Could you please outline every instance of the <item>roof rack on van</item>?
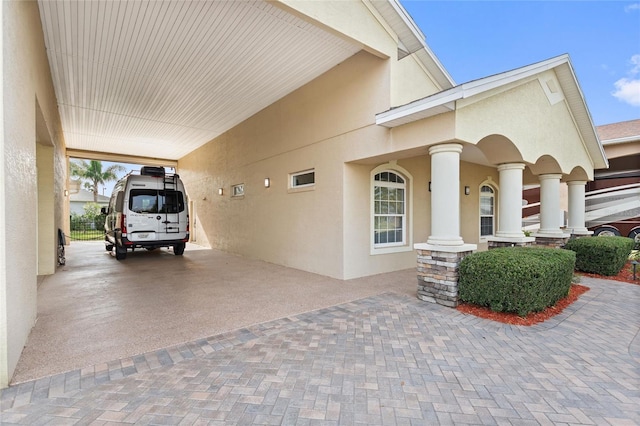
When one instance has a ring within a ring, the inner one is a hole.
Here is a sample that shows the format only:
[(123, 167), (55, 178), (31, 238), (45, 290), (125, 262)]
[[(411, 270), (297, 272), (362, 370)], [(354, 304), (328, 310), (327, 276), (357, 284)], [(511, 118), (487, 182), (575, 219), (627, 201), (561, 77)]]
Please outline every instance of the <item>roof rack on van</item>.
[(158, 177), (164, 177), (165, 175), (165, 171), (164, 167), (148, 166), (143, 166), (140, 170), (140, 174), (143, 175)]

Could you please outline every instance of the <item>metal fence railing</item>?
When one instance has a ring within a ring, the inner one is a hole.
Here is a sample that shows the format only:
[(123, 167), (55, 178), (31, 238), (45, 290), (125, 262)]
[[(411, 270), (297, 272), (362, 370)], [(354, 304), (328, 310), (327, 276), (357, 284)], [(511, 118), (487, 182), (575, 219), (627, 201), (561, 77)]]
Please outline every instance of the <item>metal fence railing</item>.
[(69, 238), (72, 241), (96, 241), (104, 239), (104, 216), (89, 217), (83, 216), (71, 216), (70, 224), (71, 226)]

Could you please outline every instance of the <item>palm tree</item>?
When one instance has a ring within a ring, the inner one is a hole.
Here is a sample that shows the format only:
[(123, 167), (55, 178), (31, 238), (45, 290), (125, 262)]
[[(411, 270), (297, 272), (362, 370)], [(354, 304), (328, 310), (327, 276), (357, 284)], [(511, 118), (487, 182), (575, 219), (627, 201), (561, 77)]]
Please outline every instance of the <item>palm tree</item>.
[(123, 172), (127, 170), (122, 166), (117, 164), (110, 166), (103, 171), (101, 161), (91, 160), (88, 162), (85, 160), (70, 161), (70, 167), (71, 175), (78, 177), (84, 181), (84, 185), (87, 190), (93, 192), (94, 202), (97, 202), (98, 193), (98, 185), (103, 184), (108, 181), (118, 180), (117, 172)]

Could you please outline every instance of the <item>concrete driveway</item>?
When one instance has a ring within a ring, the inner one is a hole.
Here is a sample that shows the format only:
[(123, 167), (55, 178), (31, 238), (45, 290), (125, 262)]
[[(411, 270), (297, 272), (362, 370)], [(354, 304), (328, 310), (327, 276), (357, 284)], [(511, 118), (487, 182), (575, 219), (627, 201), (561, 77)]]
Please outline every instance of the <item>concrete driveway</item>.
[[(342, 282), (211, 251), (189, 252), (182, 260), (166, 253), (144, 253), (121, 264), (112, 259), (97, 263), (116, 276), (109, 278), (93, 273), (96, 253), (72, 258), (95, 257), (93, 262), (68, 266), (67, 275), (79, 274), (77, 285), (67, 288), (80, 292), (66, 292), (67, 281), (52, 277), (41, 284), (41, 298), (60, 299), (48, 315), (42, 314), (21, 365), (33, 358), (67, 371), (14, 385), (0, 393), (1, 422), (7, 424), (272, 424), (331, 425), (341, 424), (640, 425), (640, 285), (584, 278), (581, 282), (592, 289), (558, 316), (531, 328), (503, 325), (416, 300), (413, 271)], [(73, 323), (73, 318), (85, 326), (74, 326), (74, 333), (59, 330), (41, 331), (43, 322)], [(141, 269), (163, 281), (143, 284)], [(74, 354), (75, 361), (65, 363), (57, 358), (66, 356), (57, 345)], [(221, 286), (233, 294), (230, 298), (210, 288)], [(78, 345), (86, 345), (93, 355), (84, 358)], [(129, 343), (115, 350), (105, 349), (126, 339)], [(312, 311), (313, 302), (326, 306)], [(183, 343), (164, 342), (171, 336)]]
[(228, 331), (389, 291), (407, 295), (415, 295), (417, 283), (414, 270), (347, 281), (343, 281), (228, 254), (189, 244), (184, 256), (177, 256), (165, 249), (153, 251), (137, 250), (121, 262), (105, 251), (103, 242), (73, 242), (66, 250), (67, 263), (55, 275), (44, 278), (40, 283), (38, 291), (38, 319), (21, 357), (12, 383), (18, 383), (70, 370), (91, 366), (222, 333)]

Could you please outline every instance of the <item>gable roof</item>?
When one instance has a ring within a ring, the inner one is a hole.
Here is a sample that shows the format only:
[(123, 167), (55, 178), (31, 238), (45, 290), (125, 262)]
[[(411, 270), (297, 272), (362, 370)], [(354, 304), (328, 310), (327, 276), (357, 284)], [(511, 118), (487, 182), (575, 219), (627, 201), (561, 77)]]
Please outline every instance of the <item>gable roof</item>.
[[(80, 189), (77, 193), (70, 193), (69, 198), (70, 202), (82, 202), (84, 203), (89, 202), (93, 202), (93, 193), (84, 189)], [(106, 196), (98, 194), (97, 201), (99, 203), (108, 203), (110, 200), (110, 198)]]
[(580, 88), (568, 55), (564, 54), (553, 58), (509, 71), (464, 83), (411, 103), (380, 113), (376, 115), (376, 124), (391, 128), (440, 114), (456, 110), (457, 106), (456, 101), (472, 97), (489, 91), (536, 75), (551, 69), (555, 70), (559, 82), (565, 95), (565, 99), (594, 164), (594, 168), (607, 168), (608, 164), (604, 150), (596, 132), (582, 92)]
[(640, 119), (632, 120), (608, 124), (596, 127), (597, 132), (603, 144), (613, 144), (622, 143), (640, 140)]

